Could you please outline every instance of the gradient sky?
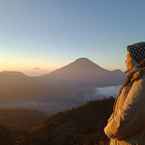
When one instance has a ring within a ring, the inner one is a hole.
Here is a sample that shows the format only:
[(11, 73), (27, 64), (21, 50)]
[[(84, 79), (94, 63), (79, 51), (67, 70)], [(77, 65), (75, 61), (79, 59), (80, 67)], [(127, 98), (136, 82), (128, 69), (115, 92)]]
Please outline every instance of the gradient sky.
[(111, 70), (114, 69), (120, 69), (124, 70), (125, 68), (124, 60), (126, 52), (126, 46), (132, 43), (145, 40), (145, 14), (144, 10), (145, 2), (144, 0), (119, 0), (121, 1), (113, 0), (0, 0), (0, 70), (18, 70), (30, 74), (39, 74), (48, 72), (71, 62), (80, 57), (87, 57), (101, 66)]

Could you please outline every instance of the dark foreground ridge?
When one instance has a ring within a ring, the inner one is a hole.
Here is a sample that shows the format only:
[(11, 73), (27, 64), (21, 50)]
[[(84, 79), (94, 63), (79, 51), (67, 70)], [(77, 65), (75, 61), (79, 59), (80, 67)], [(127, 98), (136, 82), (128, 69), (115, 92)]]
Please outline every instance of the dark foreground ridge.
[(108, 139), (105, 135), (103, 129), (106, 123), (107, 119), (112, 111), (112, 108), (114, 100), (111, 96), (110, 98), (102, 100), (89, 102), (77, 108), (73, 109), (63, 112), (58, 113), (50, 117), (44, 122), (34, 127), (34, 126), (26, 130), (17, 130), (13, 128), (0, 127), (0, 143), (3, 145), (107, 145), (108, 143)]
[(48, 119), (48, 120), (45, 124), (41, 124), (39, 127), (35, 128), (32, 132), (32, 145), (61, 145), (97, 145), (102, 144), (106, 145), (108, 141), (108, 140), (104, 133), (103, 129), (106, 123), (106, 121), (112, 111), (112, 107), (114, 100), (112, 97), (107, 99), (98, 101), (93, 101), (86, 104), (78, 108), (67, 111), (60, 113), (57, 114)]

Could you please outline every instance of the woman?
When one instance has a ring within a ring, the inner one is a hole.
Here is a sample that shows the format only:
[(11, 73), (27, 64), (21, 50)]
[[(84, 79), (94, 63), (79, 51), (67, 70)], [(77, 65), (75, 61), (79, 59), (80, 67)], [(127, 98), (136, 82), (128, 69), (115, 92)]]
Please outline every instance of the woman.
[(110, 138), (110, 145), (145, 145), (145, 42), (138, 42), (127, 47), (126, 66), (127, 66), (126, 77), (125, 81), (120, 90), (117, 96), (113, 107), (113, 111), (111, 115), (108, 120), (107, 124), (104, 129), (105, 134)]

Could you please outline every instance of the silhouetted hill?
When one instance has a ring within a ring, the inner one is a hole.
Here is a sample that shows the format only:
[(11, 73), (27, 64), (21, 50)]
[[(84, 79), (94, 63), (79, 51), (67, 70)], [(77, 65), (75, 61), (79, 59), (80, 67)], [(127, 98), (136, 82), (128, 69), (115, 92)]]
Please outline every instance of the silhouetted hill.
[(30, 130), (32, 127), (44, 122), (48, 118), (47, 114), (37, 111), (28, 109), (7, 108), (8, 109), (0, 109), (0, 126), (4, 126), (4, 127), (16, 130), (23, 131)]
[[(44, 117), (41, 113), (29, 110), (1, 110), (0, 115), (0, 144), (5, 145), (85, 145), (83, 144), (90, 145), (107, 145), (109, 140), (105, 135), (103, 129), (107, 122), (107, 120), (111, 113), (114, 101), (114, 100), (111, 96), (110, 98), (102, 100), (89, 102), (77, 108), (72, 109), (64, 112), (60, 112), (48, 118), (44, 121), (39, 121)], [(29, 127), (25, 125), (30, 121)], [(5, 127), (1, 124), (5, 123)]]
[(114, 102), (114, 98), (110, 98), (100, 101), (93, 101), (86, 104), (78, 108), (63, 112), (58, 113), (47, 120), (45, 124), (41, 124), (32, 130), (31, 137), (32, 135), (32, 145), (81, 145), (85, 144), (86, 145), (96, 145), (102, 144), (107, 145), (108, 140), (104, 133), (103, 129), (106, 123), (108, 118), (110, 115), (112, 111), (112, 107)]
[(23, 73), (14, 71), (1, 71), (0, 73), (0, 77), (11, 78), (28, 78), (28, 76)]
[(12, 132), (12, 131), (4, 127), (0, 126), (0, 144), (3, 145), (16, 145), (15, 142), (15, 137)]
[(39, 84), (31, 77), (27, 76), (24, 74), (20, 72), (6, 71), (2, 71), (4, 72), (0, 72), (0, 98), (1, 102), (3, 100), (24, 99), (39, 95), (41, 95), (39, 88), (40, 89), (41, 89)]

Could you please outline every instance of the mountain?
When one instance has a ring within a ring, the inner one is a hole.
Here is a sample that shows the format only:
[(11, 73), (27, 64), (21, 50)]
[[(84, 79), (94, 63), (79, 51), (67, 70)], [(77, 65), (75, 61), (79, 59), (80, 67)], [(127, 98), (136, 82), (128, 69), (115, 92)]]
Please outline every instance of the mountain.
[(22, 78), (27, 78), (29, 77), (24, 74), (25, 73), (14, 71), (1, 71), (0, 73), (0, 77), (9, 77), (13, 78), (11, 77)]
[(101, 67), (93, 62), (87, 58), (79, 58), (73, 62), (59, 69), (58, 69), (53, 72), (43, 76), (43, 79), (46, 80), (60, 81), (63, 82), (70, 84), (78, 85), (95, 86), (102, 86), (113, 85), (117, 85), (121, 83), (124, 78), (124, 74), (120, 70), (110, 71)]
[(87, 58), (80, 58), (76, 60), (67, 65), (52, 72), (51, 73), (36, 77), (31, 77), (24, 74), (20, 72), (6, 71), (0, 72), (0, 98), (1, 102), (6, 100), (10, 101), (11, 100), (31, 100), (29, 99), (41, 101), (45, 100), (45, 102), (51, 103), (55, 101), (59, 102), (63, 101), (60, 105), (64, 104), (64, 99), (73, 102), (73, 104), (77, 102), (80, 96), (83, 96), (87, 94), (94, 96), (95, 90), (96, 87), (100, 87), (116, 85), (121, 84), (121, 83), (124, 78), (124, 73), (119, 70), (110, 71), (101, 67)]
[(97, 144), (98, 145), (107, 144), (108, 140), (108, 139), (105, 135), (103, 129), (105, 126), (107, 122), (107, 120), (110, 115), (112, 111), (112, 107), (114, 102), (114, 98), (109, 98), (104, 100), (96, 101), (88, 102), (88, 103), (79, 107), (68, 111), (57, 113), (56, 115), (52, 116), (43, 124), (41, 124), (33, 129), (31, 133), (32, 142), (31, 145), (60, 145), (75, 145), (73, 144), (80, 145), (84, 144), (89, 145), (93, 145)]
[(23, 98), (23, 99), (28, 98), (32, 96), (37, 96), (39, 94), (37, 90), (38, 90), (39, 87), (41, 89), (39, 84), (35, 81), (36, 80), (32, 78), (34, 77), (30, 77), (20, 72), (10, 71), (2, 71), (4, 72), (0, 72), (0, 98), (1, 102), (3, 100), (7, 100)]

